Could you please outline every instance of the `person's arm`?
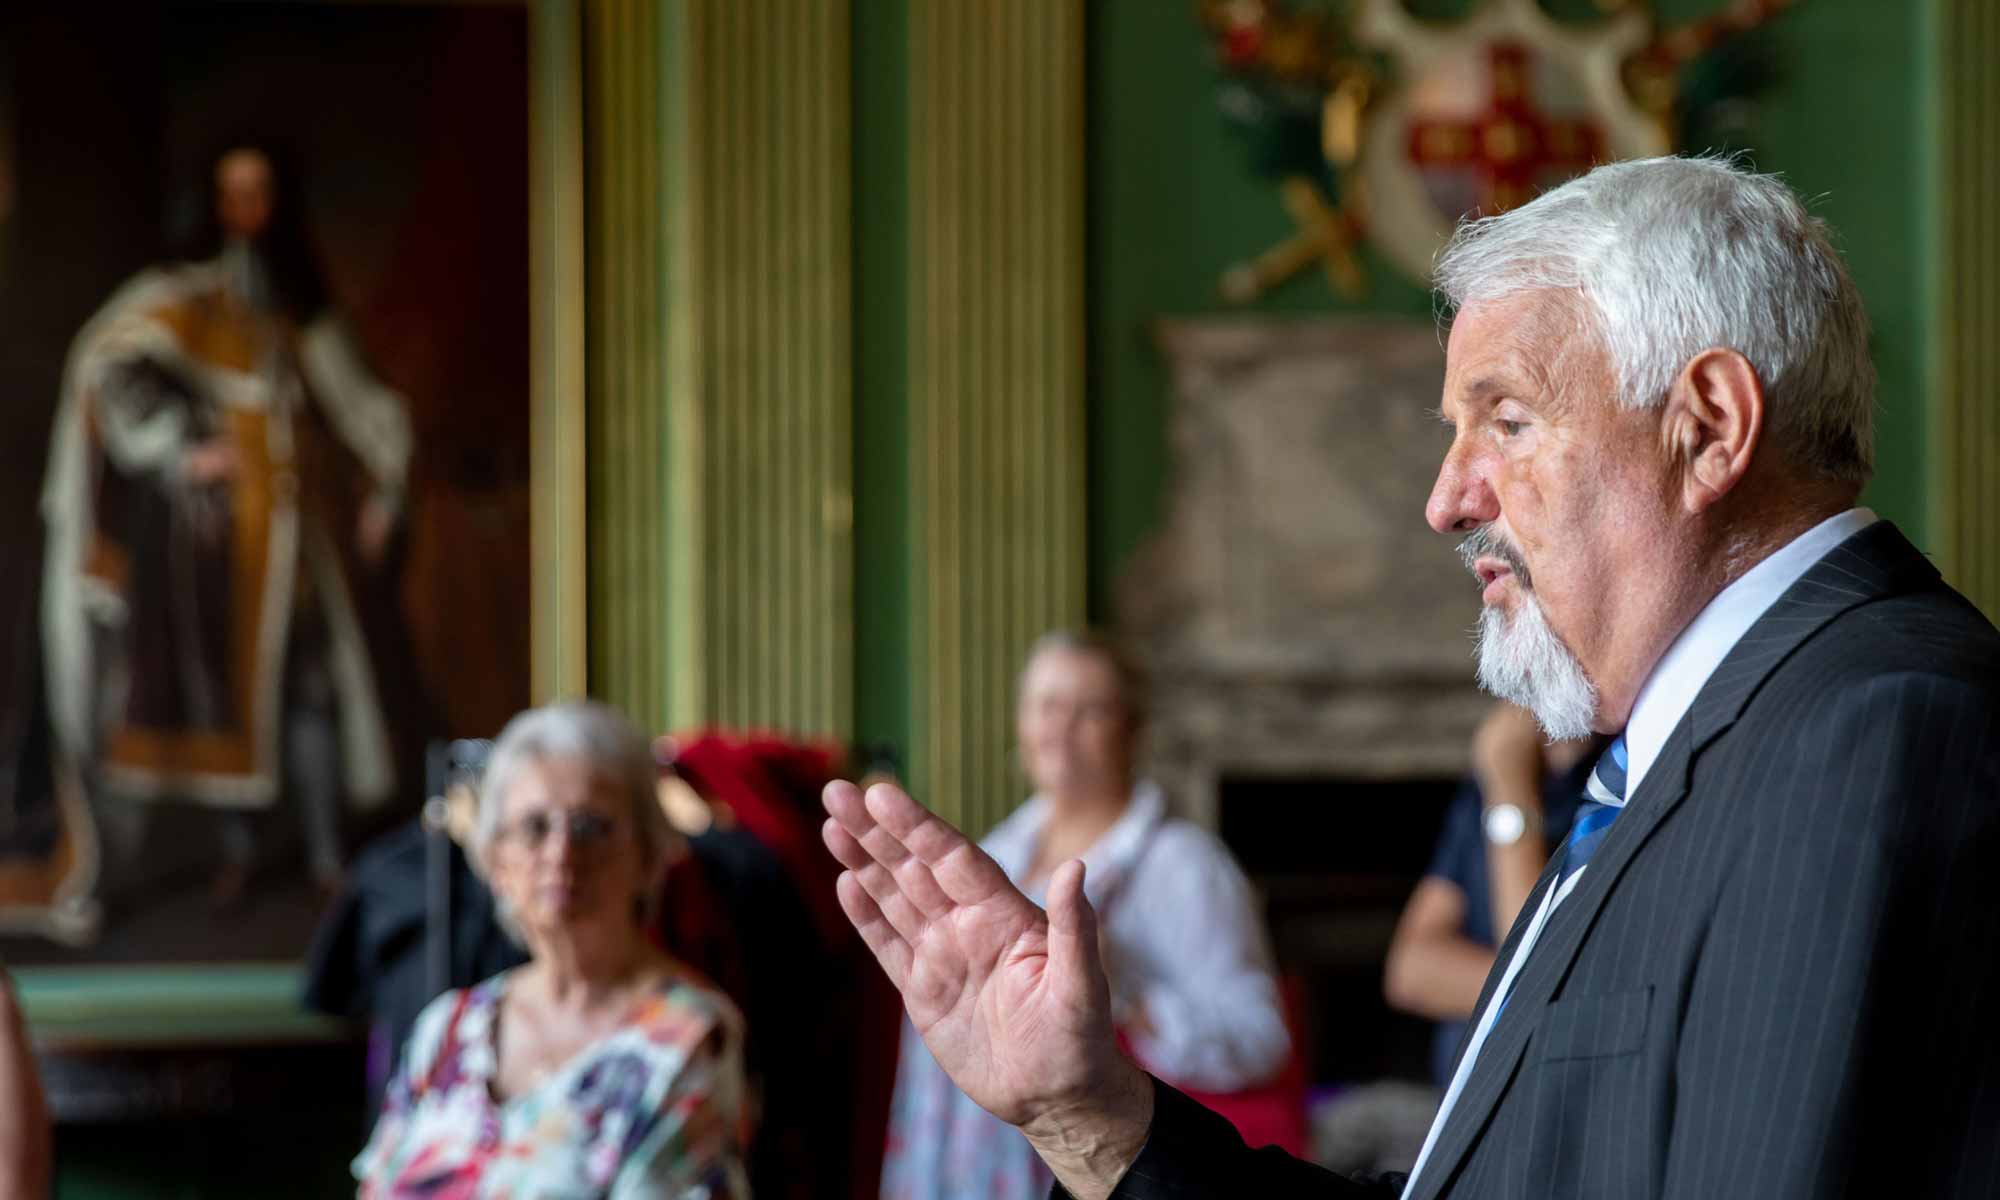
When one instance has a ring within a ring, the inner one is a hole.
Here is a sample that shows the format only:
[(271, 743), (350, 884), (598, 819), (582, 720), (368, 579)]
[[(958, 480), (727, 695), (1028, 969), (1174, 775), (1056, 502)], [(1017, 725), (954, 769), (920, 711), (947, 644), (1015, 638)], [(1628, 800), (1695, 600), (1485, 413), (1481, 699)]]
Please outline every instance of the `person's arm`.
[[(1237, 1197), (1246, 1194), (1392, 1196), (1389, 1185), (1368, 1188), (1294, 1160), (1248, 1151), (1225, 1121), (1182, 1112), (1169, 1098), (1156, 1110), (1155, 1082), (1118, 1053), (1112, 1034), (1109, 991), (1099, 955), (1095, 917), (1083, 894), (1083, 865), (1073, 861), (1058, 867), (1049, 885), (1046, 914), (1024, 897), (995, 862), (956, 830), (889, 785), (875, 785), (864, 797), (851, 783), (835, 782), (826, 788), (824, 840), (846, 869), (837, 883), (842, 907), (903, 997), (910, 1018), (939, 1064), (968, 1097), (1022, 1132), (1075, 1200), (1102, 1200), (1109, 1196)], [(1293, 1180), (1277, 1191), (1246, 1183), (1276, 1173)], [(1157, 1114), (1164, 1123), (1148, 1140)]]
[[(1253, 1197), (1277, 1200), (1355, 1200), (1362, 1197), (1383, 1198), (1399, 1196), (1407, 1177), (1399, 1173), (1350, 1179), (1293, 1157), (1272, 1146), (1251, 1151), (1227, 1120), (1156, 1080), (1154, 1119), (1146, 1147), (1111, 1194), (1113, 1200), (1186, 1200), (1190, 1197)], [(1082, 1200), (1059, 1185), (1054, 1192), (1055, 1200)]]
[(1422, 878), (1401, 914), (1387, 956), (1384, 973), (1384, 998), (1395, 1009), (1437, 1021), (1462, 1021), (1471, 1018), (1481, 990), (1495, 960), (1495, 950), (1465, 937), (1462, 931), (1466, 907), (1465, 894), (1457, 884), (1434, 874)]
[(369, 470), (375, 485), (358, 518), (357, 542), (366, 561), (379, 560), (397, 521), (401, 519), (415, 439), (405, 399), (374, 375), (351, 332), (338, 317), (327, 313), (309, 324), (301, 337), (300, 361), (333, 430)]
[(302, 334), (300, 345), (301, 364), (334, 431), (367, 468), (381, 492), (399, 497), (404, 489), (414, 448), (414, 437), (406, 400), (374, 374), (345, 323), (333, 315), (324, 315), (311, 322)]
[(237, 465), (234, 450), (226, 435), (216, 433), (201, 439), (190, 426), (190, 399), (186, 382), (145, 354), (135, 353), (113, 356), (107, 353), (91, 363), (90, 418), (108, 463), (124, 476), (147, 479), (169, 489), (210, 484), (228, 478)]
[(1991, 1197), (2000, 1183), (2000, 927), (2000, 718), (1989, 686), (1913, 675), (1880, 679), (1831, 695), (1807, 692), (1744, 763), (1731, 842), (1716, 848), (1734, 857), (1680, 1019), (1660, 1198), (1700, 1200), (1719, 1195), (1805, 1200), (1837, 1195)]
[(1173, 822), (1160, 831), (1122, 903), (1120, 923), (1137, 918), (1151, 960), (1161, 970), (1135, 993), (1139, 1023), (1126, 1032), (1145, 1067), (1180, 1085), (1215, 1092), (1235, 1091), (1267, 1081), (1283, 1067), (1292, 1046), (1260, 912), (1248, 881), (1219, 841), (1193, 826)]
[(1475, 734), (1471, 751), (1473, 771), (1486, 811), (1500, 805), (1512, 805), (1523, 812), (1526, 826), (1518, 840), (1502, 845), (1481, 839), (1486, 849), (1493, 933), (1496, 940), (1505, 938), (1548, 862), (1550, 849), (1544, 825), (1542, 782), (1547, 766), (1544, 736), (1530, 711), (1502, 701), (1492, 709)]
[(49, 1115), (33, 1057), (32, 1046), (11, 978), (0, 969), (0, 1200), (42, 1200), (51, 1193), (52, 1145)]

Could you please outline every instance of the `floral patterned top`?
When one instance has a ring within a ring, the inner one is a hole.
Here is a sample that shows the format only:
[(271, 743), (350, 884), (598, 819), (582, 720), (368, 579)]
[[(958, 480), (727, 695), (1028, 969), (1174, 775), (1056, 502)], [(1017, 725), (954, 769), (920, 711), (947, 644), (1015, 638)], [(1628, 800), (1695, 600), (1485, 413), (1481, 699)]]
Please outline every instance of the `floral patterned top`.
[(741, 1200), (749, 1195), (739, 1146), (743, 1107), (740, 1019), (724, 997), (683, 980), (673, 980), (640, 1000), (624, 1027), (582, 1050), (532, 1089), (501, 1102), (495, 1100), (497, 1016), (512, 970), (463, 991), (448, 992), (427, 1006), (413, 1029), (403, 1067), (390, 1082), (382, 1114), (367, 1146), (353, 1163), (361, 1200), (526, 1200), (531, 1197), (671, 1198), (675, 1200)]

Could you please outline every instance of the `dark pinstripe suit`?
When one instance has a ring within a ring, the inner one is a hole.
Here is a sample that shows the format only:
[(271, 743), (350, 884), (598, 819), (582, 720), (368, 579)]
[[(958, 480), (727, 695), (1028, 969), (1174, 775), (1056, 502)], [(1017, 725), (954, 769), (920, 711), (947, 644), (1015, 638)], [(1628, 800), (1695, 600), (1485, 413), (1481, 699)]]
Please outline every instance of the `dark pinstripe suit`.
[[(2000, 636), (1891, 525), (1882, 521), (1849, 539), (1812, 567), (1744, 636), (1706, 683), (1571, 894), (1550, 916), (1419, 1180), (1415, 1197), (1624, 1198), (2000, 1197)], [(1247, 1151), (1226, 1124), (1162, 1085), (1148, 1145), (1115, 1194), (1129, 1198), (1394, 1196), (1401, 1180), (1345, 1180), (1272, 1151)], [(1505, 965), (1551, 877), (1546, 873), (1496, 960)], [(1483, 1011), (1501, 971), (1496, 965), (1479, 1003)]]

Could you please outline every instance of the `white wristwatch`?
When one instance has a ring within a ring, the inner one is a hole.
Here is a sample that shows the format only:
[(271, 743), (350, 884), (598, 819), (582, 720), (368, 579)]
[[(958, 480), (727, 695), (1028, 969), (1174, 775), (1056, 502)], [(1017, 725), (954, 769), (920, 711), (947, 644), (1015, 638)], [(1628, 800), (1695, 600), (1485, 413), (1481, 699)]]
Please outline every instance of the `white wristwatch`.
[(1502, 803), (1485, 808), (1482, 819), (1484, 835), (1488, 843), (1495, 846), (1507, 846), (1515, 844), (1533, 828), (1539, 826), (1539, 815), (1532, 816), (1521, 807), (1510, 803)]

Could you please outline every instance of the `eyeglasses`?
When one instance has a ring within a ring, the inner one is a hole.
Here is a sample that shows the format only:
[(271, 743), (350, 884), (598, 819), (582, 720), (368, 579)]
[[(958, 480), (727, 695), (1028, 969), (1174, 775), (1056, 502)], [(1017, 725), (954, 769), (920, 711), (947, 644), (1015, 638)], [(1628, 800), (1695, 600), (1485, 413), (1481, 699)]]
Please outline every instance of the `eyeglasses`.
[(605, 847), (617, 833), (619, 825), (615, 819), (587, 810), (578, 810), (562, 814), (540, 811), (530, 813), (499, 830), (503, 840), (515, 841), (531, 853), (538, 851), (547, 841), (559, 823), (565, 828), (569, 845), (581, 852), (597, 851)]

